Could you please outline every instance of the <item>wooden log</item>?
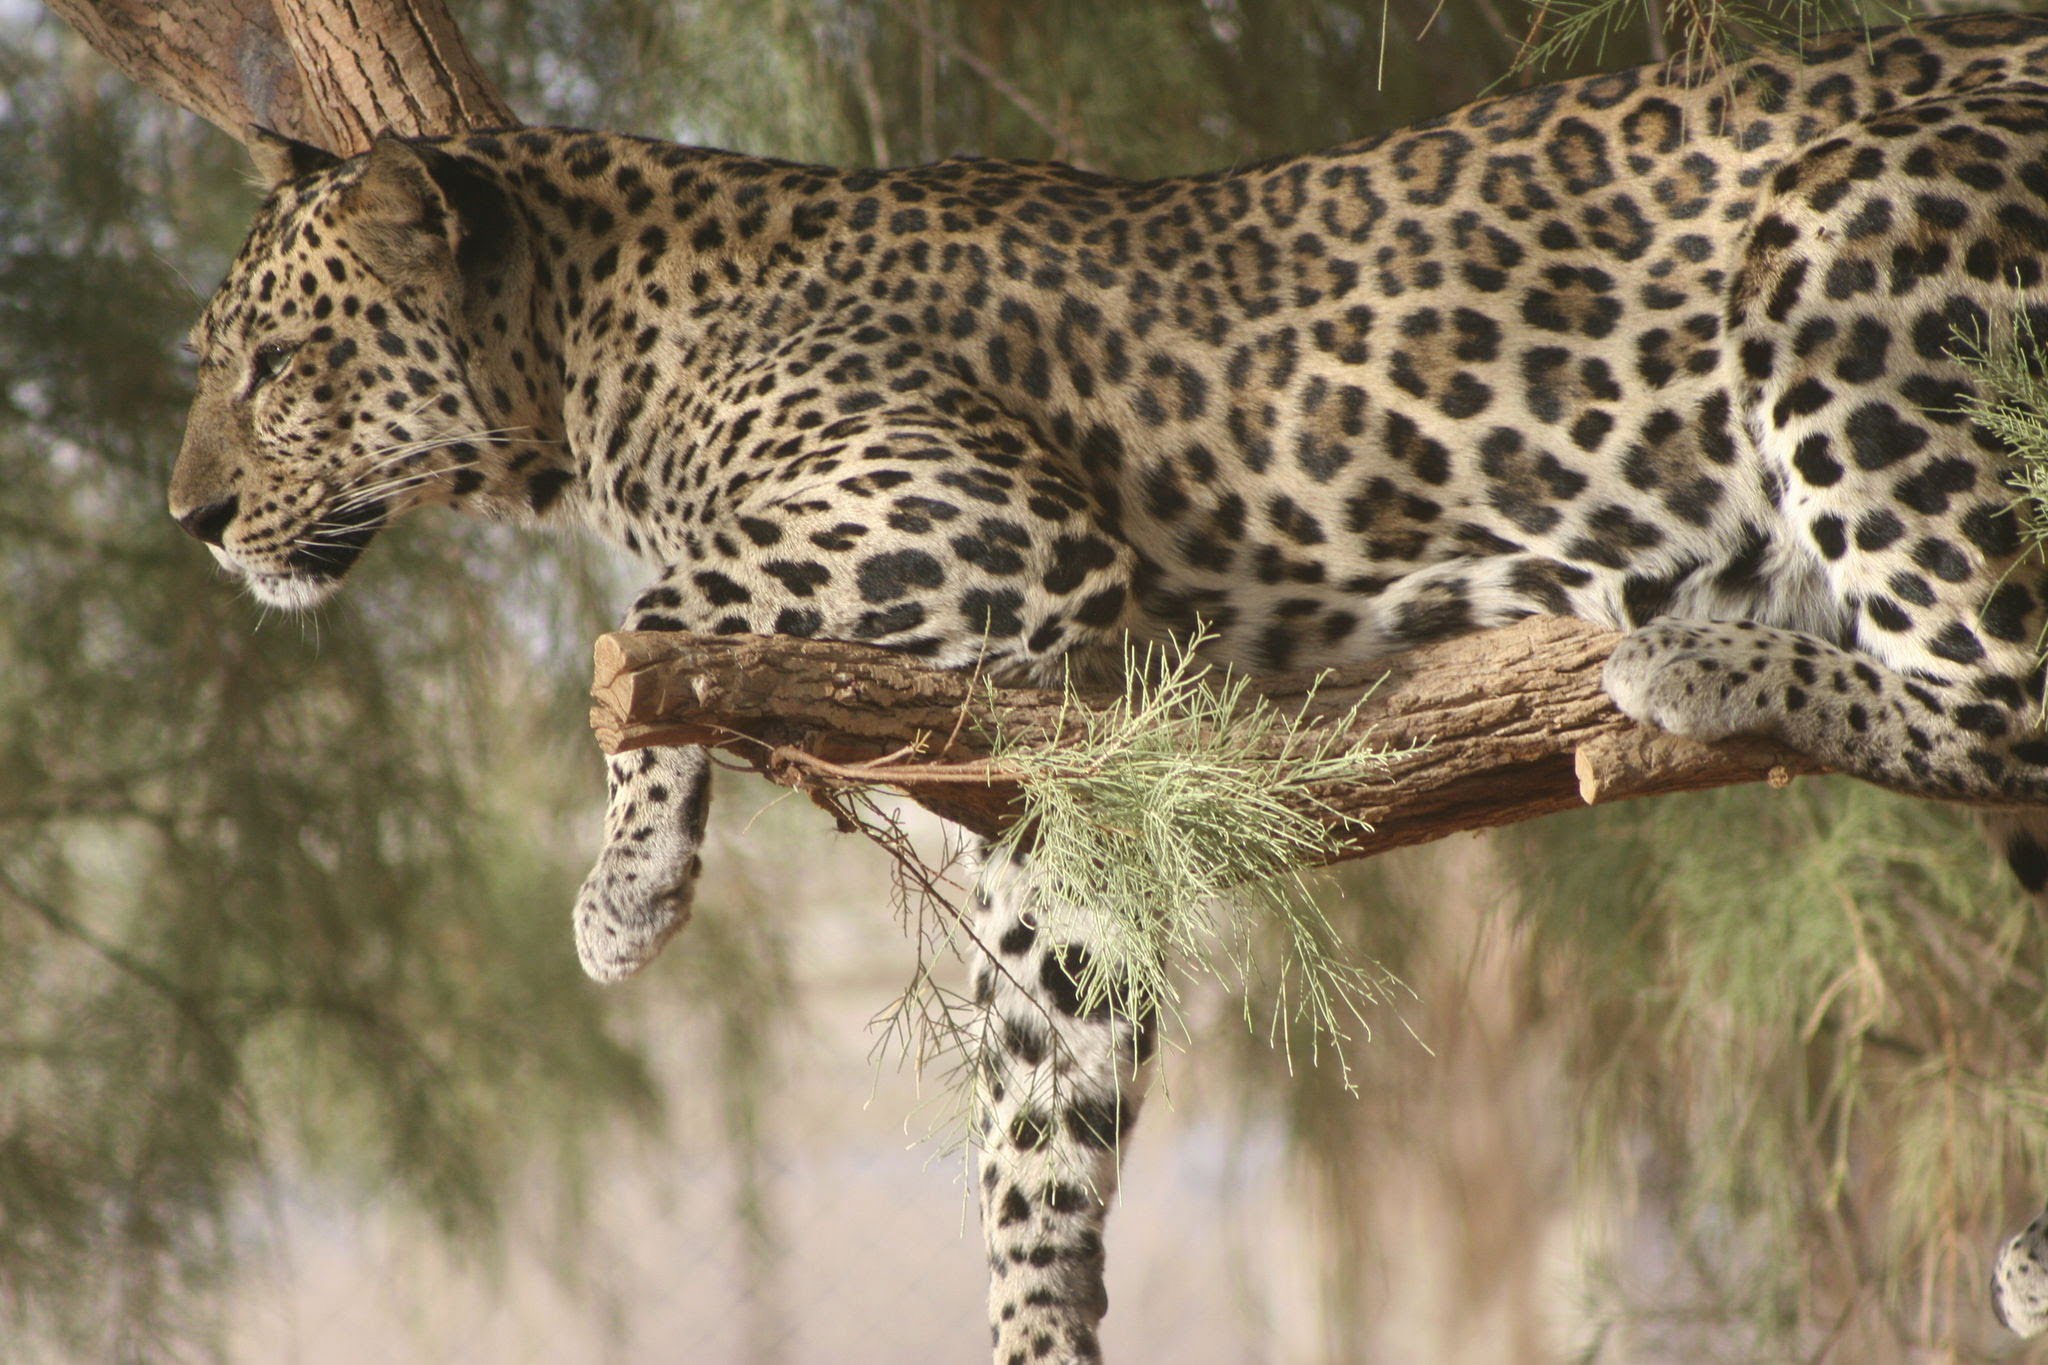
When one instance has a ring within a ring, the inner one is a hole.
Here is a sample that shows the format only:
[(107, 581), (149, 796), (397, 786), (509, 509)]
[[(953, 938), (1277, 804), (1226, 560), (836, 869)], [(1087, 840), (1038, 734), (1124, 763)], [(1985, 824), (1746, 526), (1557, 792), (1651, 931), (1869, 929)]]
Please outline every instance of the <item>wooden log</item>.
[[(1784, 747), (1754, 739), (1706, 745), (1636, 725), (1617, 712), (1600, 687), (1600, 670), (1618, 635), (1569, 618), (1537, 617), (1511, 627), (1435, 644), (1358, 669), (1259, 680), (1254, 689), (1284, 710), (1334, 725), (1368, 692), (1351, 737), (1394, 748), (1421, 747), (1391, 763), (1383, 776), (1318, 793), (1354, 825), (1341, 830), (1347, 858), (1593, 803), (1756, 781), (1782, 786), (1817, 766)], [(1073, 715), (1056, 692), (989, 688), (979, 680), (863, 645), (777, 638), (636, 632), (602, 636), (597, 644), (592, 726), (607, 753), (658, 744), (700, 744), (718, 749), (783, 784), (823, 795), (861, 785), (893, 790), (981, 834), (998, 834), (1016, 819), (1017, 779), (988, 758), (987, 725), (999, 705), (1005, 731), (1035, 745), (1058, 746), (1077, 730)]]

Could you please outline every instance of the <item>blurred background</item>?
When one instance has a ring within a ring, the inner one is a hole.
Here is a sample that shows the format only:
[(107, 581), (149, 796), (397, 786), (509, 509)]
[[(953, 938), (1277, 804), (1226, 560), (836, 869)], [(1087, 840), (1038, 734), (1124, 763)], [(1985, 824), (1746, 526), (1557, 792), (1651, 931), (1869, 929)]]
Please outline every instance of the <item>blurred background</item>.
[[(873, 1022), (907, 982), (917, 949), (891, 911), (883, 857), (761, 782), (726, 778), (695, 923), (643, 978), (606, 991), (577, 972), (566, 915), (600, 825), (601, 764), (582, 722), (590, 643), (627, 600), (629, 570), (588, 547), (427, 517), (380, 541), (340, 600), (308, 618), (268, 615), (224, 582), (162, 511), (190, 377), (176, 347), (257, 201), (231, 140), (127, 85), (39, 6), (8, 0), (0, 6), (0, 1347), (4, 1361), (909, 1362), (974, 1360), (985, 1349), (978, 1233), (943, 1076), (918, 1076)], [(1223, 991), (1200, 997), (1132, 1144), (1110, 1249), (1112, 1360), (1270, 1363), (2039, 1360), (2000, 1334), (1986, 1306), (1987, 1255), (2048, 1193), (2048, 937), (1960, 816), (1833, 781), (1586, 813), (1356, 864), (1321, 883), (1347, 943), (1412, 989), (1336, 1067), (1289, 1066)], [(841, 163), (891, 164), (966, 152), (1060, 158), (1127, 175), (1192, 171), (1361, 135), (1474, 98), (1573, 15), (1591, 40), (1546, 75), (1661, 56), (1692, 11), (1552, 5), (1543, 27), (1519, 0), (456, 0), (456, 18), (521, 114)]]

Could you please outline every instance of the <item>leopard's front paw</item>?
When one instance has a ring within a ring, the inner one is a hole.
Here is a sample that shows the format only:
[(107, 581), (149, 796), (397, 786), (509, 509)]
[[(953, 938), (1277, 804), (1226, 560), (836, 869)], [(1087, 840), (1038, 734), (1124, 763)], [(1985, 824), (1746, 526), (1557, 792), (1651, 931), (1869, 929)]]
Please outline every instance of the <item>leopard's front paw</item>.
[(579, 959), (588, 976), (611, 983), (631, 976), (644, 967), (689, 920), (709, 807), (709, 762), (703, 749), (691, 747), (652, 747), (613, 757), (608, 763), (608, 797), (603, 851), (579, 892), (573, 917)]
[(675, 861), (651, 856), (642, 847), (608, 845), (580, 889), (573, 914), (578, 958), (589, 977), (602, 982), (618, 982), (636, 973), (656, 957), (668, 941), (688, 923), (701, 861), (694, 851)]
[(1623, 714), (1675, 734), (1708, 741), (1725, 738), (1749, 728), (1741, 722), (1754, 718), (1739, 716), (1738, 695), (1746, 678), (1729, 660), (1732, 643), (1717, 626), (1657, 621), (1629, 633), (1616, 647), (1602, 671), (1604, 688)]

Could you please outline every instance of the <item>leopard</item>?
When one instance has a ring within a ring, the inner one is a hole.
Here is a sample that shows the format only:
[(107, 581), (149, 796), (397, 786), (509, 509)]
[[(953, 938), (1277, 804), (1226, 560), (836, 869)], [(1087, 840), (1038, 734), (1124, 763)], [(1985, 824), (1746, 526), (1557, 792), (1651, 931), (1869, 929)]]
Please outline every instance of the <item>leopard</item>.
[[(1994, 846), (2029, 893), (2048, 889), (2048, 740), (2040, 729), (2048, 580), (2009, 487), (2016, 453), (1972, 421), (1968, 342), (2048, 320), (2048, 19), (1981, 14), (1837, 33), (1715, 61), (1696, 57), (1498, 92), (1444, 115), (1337, 147), (1183, 176), (1135, 181), (1046, 162), (960, 157), (907, 168), (831, 168), (605, 132), (531, 126), (378, 139), (346, 158), (258, 127), (245, 136), (268, 190), (245, 243), (192, 331), (196, 394), (169, 488), (170, 515), (263, 604), (302, 609), (326, 600), (393, 521), (426, 506), (593, 535), (650, 567), (621, 628), (859, 641), (1003, 681), (1052, 687), (1078, 669), (1114, 674), (1130, 643), (1201, 640), (1202, 659), (1259, 674), (1347, 666), (1547, 613), (1620, 631), (1603, 682), (1622, 713), (1682, 737), (1766, 736), (1833, 770), (1904, 792), (1983, 806)], [(989, 854), (968, 901), (979, 1030), (975, 1155), (995, 1361), (1100, 1360), (1107, 1214), (1158, 1051), (1158, 1019), (1084, 998), (1078, 983), (1104, 958), (1099, 913), (1048, 901), (1028, 849)], [(609, 983), (643, 969), (692, 916), (712, 766), (700, 748), (650, 747), (608, 758), (603, 846), (573, 905), (574, 943), (588, 975)], [(2048, 1323), (2048, 1294), (1998, 1290), (1998, 1312), (2022, 1329)]]

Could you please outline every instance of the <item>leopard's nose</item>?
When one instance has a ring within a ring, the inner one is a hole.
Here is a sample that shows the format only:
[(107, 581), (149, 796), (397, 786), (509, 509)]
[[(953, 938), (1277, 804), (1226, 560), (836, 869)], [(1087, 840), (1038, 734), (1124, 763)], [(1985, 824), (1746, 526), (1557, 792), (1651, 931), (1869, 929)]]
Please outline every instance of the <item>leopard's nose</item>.
[(178, 524), (189, 534), (209, 545), (221, 546), (225, 530), (238, 511), (238, 498), (232, 495), (227, 498), (198, 508), (178, 517)]

